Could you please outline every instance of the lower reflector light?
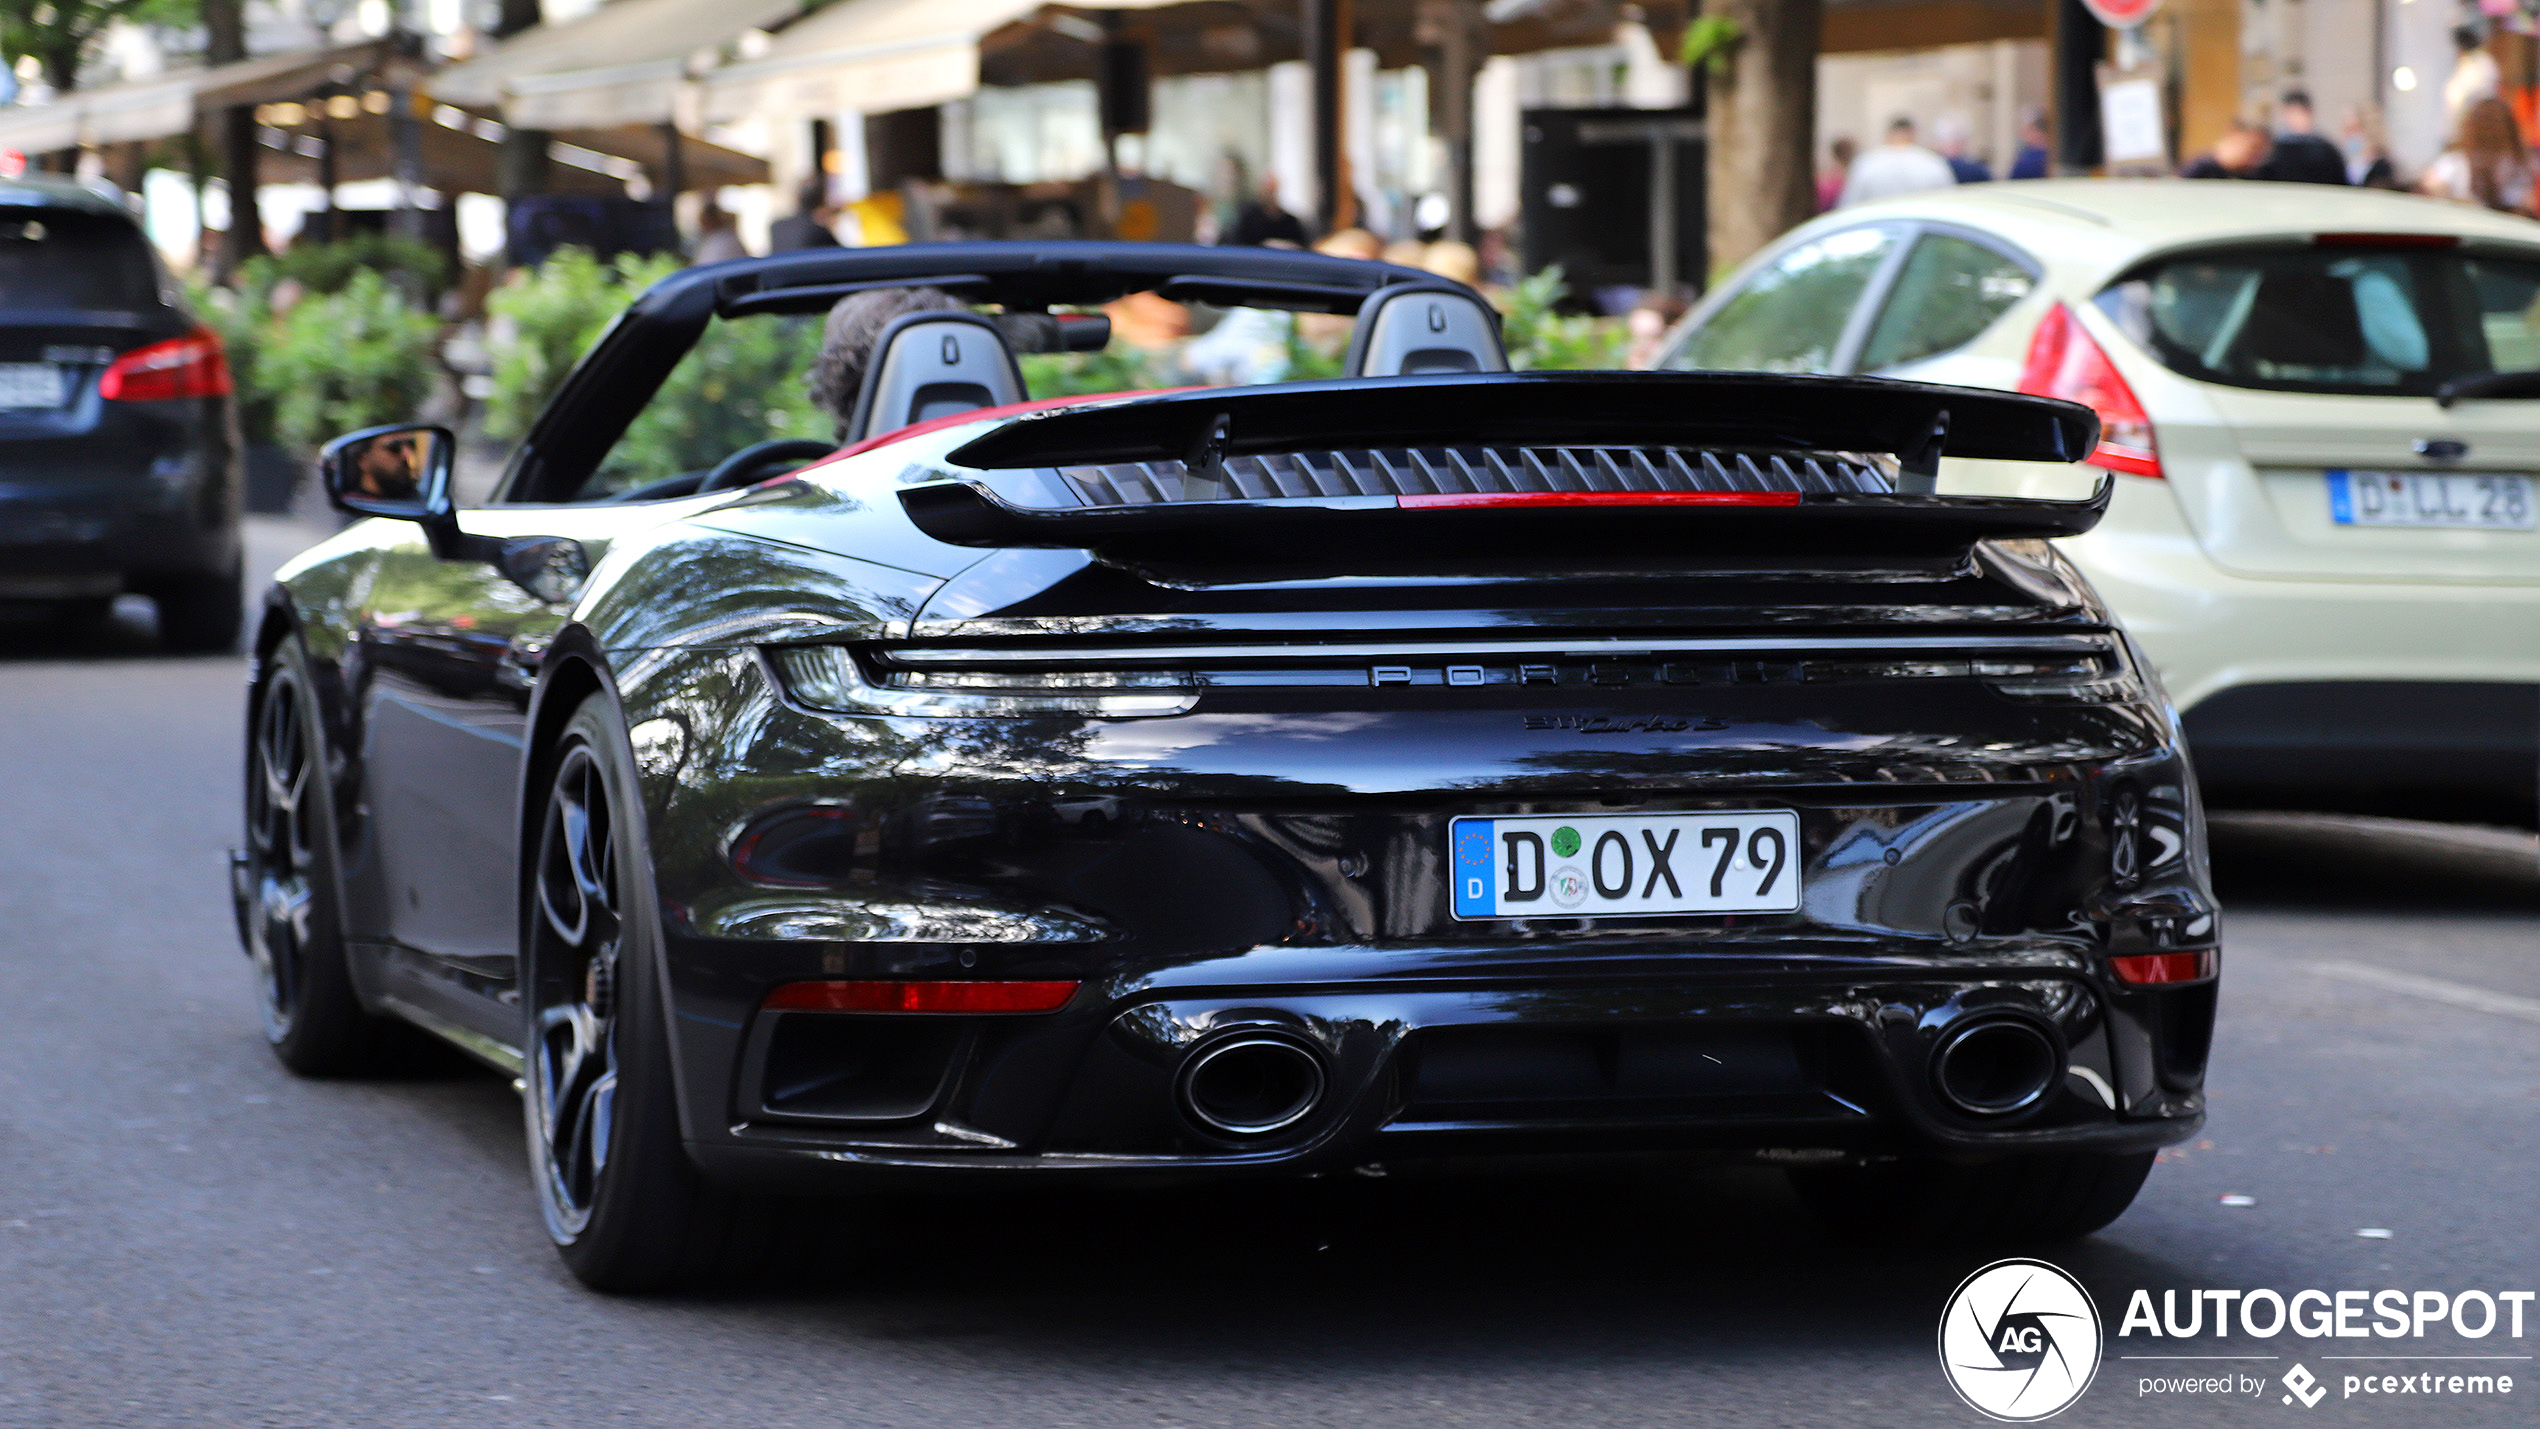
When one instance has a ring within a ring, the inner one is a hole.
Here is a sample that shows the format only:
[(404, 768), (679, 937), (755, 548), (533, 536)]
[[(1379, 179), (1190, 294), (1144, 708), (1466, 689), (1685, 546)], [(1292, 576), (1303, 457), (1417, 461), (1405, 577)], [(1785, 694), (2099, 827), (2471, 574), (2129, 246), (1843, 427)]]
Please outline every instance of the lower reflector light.
[(2199, 981), (2216, 975), (2217, 955), (2213, 950), (2111, 957), (2110, 963), (2118, 978), (2128, 984), (2151, 985)]

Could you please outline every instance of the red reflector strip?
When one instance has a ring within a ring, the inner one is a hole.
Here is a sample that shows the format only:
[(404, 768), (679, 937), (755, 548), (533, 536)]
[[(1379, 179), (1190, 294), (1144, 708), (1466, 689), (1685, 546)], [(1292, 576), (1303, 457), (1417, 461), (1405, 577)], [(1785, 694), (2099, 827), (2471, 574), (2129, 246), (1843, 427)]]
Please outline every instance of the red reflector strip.
[(1035, 1013), (1056, 1010), (1071, 998), (1080, 984), (1074, 981), (940, 981), (858, 980), (795, 982), (778, 987), (762, 1005), (769, 1010), (924, 1013)]
[(1758, 507), (1789, 507), (1801, 504), (1801, 492), (1528, 492), (1524, 493), (1467, 493), (1406, 495), (1396, 498), (1401, 509), (1696, 505)]
[(2213, 950), (2111, 957), (2110, 964), (2119, 979), (2133, 985), (2154, 985), (2198, 981), (2215, 976), (2217, 956)]
[(2315, 246), (2334, 247), (2413, 248), (2456, 248), (2460, 241), (2458, 235), (2435, 233), (2393, 233), (2337, 232), (2315, 234), (2311, 240)]

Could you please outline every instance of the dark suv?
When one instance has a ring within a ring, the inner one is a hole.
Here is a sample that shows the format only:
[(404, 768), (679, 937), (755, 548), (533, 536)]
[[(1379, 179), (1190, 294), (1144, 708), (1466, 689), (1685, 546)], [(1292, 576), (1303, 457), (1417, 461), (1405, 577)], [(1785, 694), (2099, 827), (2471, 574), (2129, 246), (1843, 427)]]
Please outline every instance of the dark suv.
[(0, 603), (38, 603), (70, 614), (99, 611), (121, 592), (152, 597), (167, 647), (195, 651), (231, 649), (240, 624), (240, 445), (227, 364), (219, 340), (196, 322), (132, 216), (112, 199), (69, 182), (33, 179), (0, 182)]

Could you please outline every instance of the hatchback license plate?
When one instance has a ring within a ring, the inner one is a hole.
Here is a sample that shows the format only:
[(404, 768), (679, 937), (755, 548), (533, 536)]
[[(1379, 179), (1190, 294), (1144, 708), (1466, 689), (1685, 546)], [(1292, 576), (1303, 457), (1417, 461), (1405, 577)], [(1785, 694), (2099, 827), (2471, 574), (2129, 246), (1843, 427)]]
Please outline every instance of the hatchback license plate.
[(1449, 834), (1453, 916), (1461, 921), (1525, 917), (1600, 917), (1792, 912), (1799, 908), (1798, 818), (1789, 810), (1636, 815), (1564, 815), (1453, 819)]
[(2532, 477), (2519, 474), (2439, 472), (2397, 472), (2333, 469), (2326, 472), (2332, 518), (2339, 525), (2517, 530), (2535, 530), (2535, 507)]
[(0, 408), (57, 408), (63, 404), (64, 374), (60, 365), (42, 362), (0, 363)]

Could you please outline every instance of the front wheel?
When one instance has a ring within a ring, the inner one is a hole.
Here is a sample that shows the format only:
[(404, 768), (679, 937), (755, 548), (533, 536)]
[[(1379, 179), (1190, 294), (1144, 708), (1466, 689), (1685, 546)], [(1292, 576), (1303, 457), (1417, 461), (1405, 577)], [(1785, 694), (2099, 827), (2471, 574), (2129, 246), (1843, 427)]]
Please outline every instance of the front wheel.
[(276, 1057), (292, 1071), (307, 1077), (381, 1071), (405, 1046), (395, 1028), (363, 1010), (353, 987), (339, 915), (337, 848), (324, 738), (307, 657), (298, 637), (292, 635), (265, 658), (251, 697), (245, 800), (246, 849), (238, 870), (241, 932), (256, 973), (264, 1034)]
[(2015, 1155), (1973, 1164), (1909, 1159), (1842, 1168), (1793, 1168), (1788, 1175), (1800, 1197), (1828, 1228), (1842, 1234), (1869, 1233), (1888, 1240), (1915, 1243), (1967, 1241), (2052, 1241), (2079, 1238), (2112, 1223), (2132, 1204), (2156, 1158), (2153, 1152), (2119, 1154), (2070, 1152)]
[(682, 1145), (646, 840), (623, 719), (606, 695), (592, 695), (572, 715), (545, 765), (544, 793), (525, 917), (525, 1112), (533, 1175), (545, 1225), (569, 1269), (592, 1289), (627, 1292), (677, 1288), (726, 1277), (762, 1262), (775, 1238), (777, 1205), (717, 1188), (703, 1179)]

